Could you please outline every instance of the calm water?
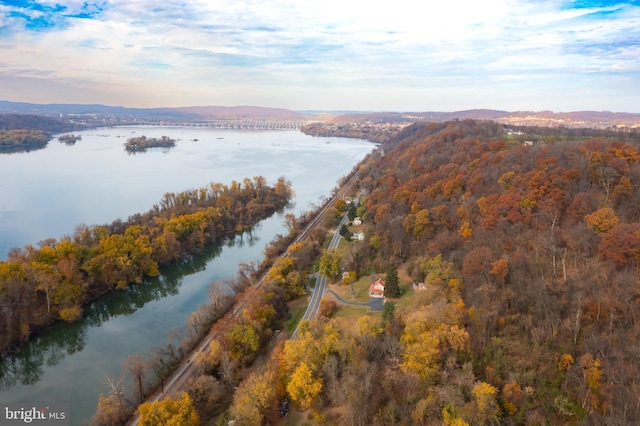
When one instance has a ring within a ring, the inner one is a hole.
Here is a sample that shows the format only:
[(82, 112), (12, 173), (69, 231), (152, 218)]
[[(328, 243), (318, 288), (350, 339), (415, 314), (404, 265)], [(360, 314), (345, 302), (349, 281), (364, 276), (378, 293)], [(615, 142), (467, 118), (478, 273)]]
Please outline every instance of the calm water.
[[(71, 147), (52, 140), (46, 149), (26, 153), (0, 154), (0, 259), (4, 259), (11, 248), (73, 233), (77, 224), (106, 224), (118, 218), (125, 219), (133, 213), (147, 211), (166, 193), (204, 186), (211, 182), (229, 183), (258, 175), (265, 176), (271, 185), (282, 174), (292, 181), (296, 196), (292, 207), (262, 222), (251, 232), (226, 241), (212, 248), (192, 263), (167, 271), (160, 278), (126, 292), (119, 292), (90, 307), (84, 320), (75, 324), (61, 324), (34, 340), (18, 358), (0, 364), (0, 402), (65, 403), (70, 406), (72, 424), (80, 424), (94, 414), (98, 395), (104, 391), (104, 380), (107, 375), (120, 376), (122, 362), (128, 354), (143, 353), (168, 341), (167, 332), (185, 325), (186, 317), (205, 301), (210, 282), (227, 279), (235, 274), (239, 263), (261, 259), (264, 247), (277, 233), (284, 233), (284, 213), (308, 211), (330, 193), (340, 177), (344, 175), (374, 147), (371, 143), (357, 140), (332, 138), (312, 138), (295, 131), (250, 131), (181, 127), (118, 127), (79, 132), (83, 138)], [(175, 147), (130, 155), (122, 148), (128, 137), (141, 135), (151, 137), (170, 136), (178, 141)]]

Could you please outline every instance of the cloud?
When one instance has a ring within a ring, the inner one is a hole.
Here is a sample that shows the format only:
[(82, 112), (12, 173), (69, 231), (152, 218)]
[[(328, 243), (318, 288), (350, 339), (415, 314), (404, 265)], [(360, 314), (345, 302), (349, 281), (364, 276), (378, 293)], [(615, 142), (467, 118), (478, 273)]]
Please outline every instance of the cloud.
[(36, 31), (59, 28), (64, 28), (69, 19), (83, 19), (92, 18), (100, 14), (103, 10), (104, 2), (95, 2), (91, 3), (83, 1), (73, 1), (62, 4), (56, 1), (41, 0), (43, 1), (17, 0), (0, 6), (0, 12), (3, 16), (2, 25), (0, 29), (4, 30), (15, 31), (23, 28), (29, 30)]
[[(440, 99), (457, 99), (462, 110), (467, 102), (480, 102), (493, 91), (506, 109), (511, 105), (526, 105), (527, 98), (516, 102), (510, 94), (518, 88), (527, 93), (531, 104), (542, 102), (542, 97), (559, 106), (568, 102), (553, 96), (553, 89), (565, 83), (584, 96), (594, 89), (570, 83), (589, 80), (589, 84), (636, 84), (629, 90), (640, 95), (640, 38), (636, 36), (640, 13), (638, 2), (535, 0), (488, 0), (484, 2), (453, 0), (417, 7), (413, 1), (375, 2), (359, 0), (327, 0), (319, 2), (236, 0), (169, 2), (115, 0), (94, 2), (42, 0), (38, 2), (24, 0), (0, 5), (0, 44), (2, 49), (5, 75), (36, 78), (35, 69), (52, 84), (59, 80), (65, 88), (77, 81), (83, 91), (68, 91), (76, 96), (83, 92), (87, 102), (105, 102), (105, 87), (120, 91), (122, 103), (143, 106), (253, 103), (294, 108), (389, 109), (415, 106), (434, 110)], [(48, 93), (39, 94), (48, 101), (62, 101), (60, 91)], [(629, 98), (618, 95), (621, 109), (630, 109)], [(618, 85), (611, 92), (620, 93)]]

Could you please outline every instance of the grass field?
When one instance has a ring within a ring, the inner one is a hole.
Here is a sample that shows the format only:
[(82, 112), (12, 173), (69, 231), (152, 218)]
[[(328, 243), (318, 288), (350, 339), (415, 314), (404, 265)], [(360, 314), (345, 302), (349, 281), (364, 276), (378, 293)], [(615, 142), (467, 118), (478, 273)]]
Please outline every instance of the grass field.
[(334, 291), (345, 300), (351, 302), (366, 303), (370, 301), (369, 288), (371, 281), (370, 277), (363, 277), (353, 283), (353, 293), (352, 290), (352, 286), (348, 285), (336, 284), (330, 285), (330, 289)]
[(309, 297), (303, 297), (289, 303), (290, 318), (285, 322), (285, 331), (290, 334), (294, 332), (298, 324), (302, 318), (306, 310), (309, 303)]

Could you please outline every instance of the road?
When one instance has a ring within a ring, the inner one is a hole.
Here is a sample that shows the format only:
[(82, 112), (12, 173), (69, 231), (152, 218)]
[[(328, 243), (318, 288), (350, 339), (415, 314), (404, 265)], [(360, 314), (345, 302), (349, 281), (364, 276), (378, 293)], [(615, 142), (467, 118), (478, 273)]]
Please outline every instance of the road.
[[(164, 387), (164, 392), (158, 391), (147, 398), (145, 402), (156, 402), (183, 389), (187, 379), (200, 370), (194, 367), (198, 357), (207, 355), (209, 349), (209, 345), (212, 340), (222, 338), (232, 325), (240, 319), (243, 308), (250, 303), (252, 292), (262, 285), (262, 278), (256, 286), (247, 288), (237, 305), (213, 326), (210, 332), (182, 362), (166, 381)], [(345, 189), (355, 180), (357, 174), (354, 174), (338, 193), (325, 205), (312, 221), (295, 240), (295, 243), (307, 238), (314, 228), (320, 224), (328, 208), (332, 206), (338, 198), (342, 197)], [(315, 286), (311, 301), (303, 319), (309, 319), (315, 317), (321, 300), (326, 289), (327, 281), (326, 277), (320, 276)], [(341, 237), (339, 231), (349, 217), (345, 214), (334, 234), (330, 243), (329, 249), (337, 247)], [(136, 413), (127, 425), (137, 425), (140, 416)], [(292, 338), (297, 334), (298, 330), (296, 329)]]
[[(301, 320), (308, 320), (313, 318), (316, 316), (319, 306), (327, 287), (327, 277), (321, 274), (318, 274), (318, 278), (314, 287), (310, 302)], [(345, 213), (340, 223), (334, 233), (328, 247), (327, 251), (338, 247), (341, 238), (340, 231), (348, 219), (348, 215)], [(299, 328), (298, 326), (291, 336), (292, 339), (297, 337)]]

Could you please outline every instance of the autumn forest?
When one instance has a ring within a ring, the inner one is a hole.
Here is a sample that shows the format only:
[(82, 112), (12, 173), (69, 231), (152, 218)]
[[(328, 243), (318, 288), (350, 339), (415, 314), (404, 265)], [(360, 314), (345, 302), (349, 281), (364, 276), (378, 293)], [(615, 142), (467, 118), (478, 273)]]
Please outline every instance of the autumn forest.
[[(640, 159), (638, 144), (624, 135), (611, 138), (547, 138), (536, 144), (508, 142), (500, 125), (490, 122), (465, 121), (438, 125), (417, 125), (406, 129), (393, 149), (374, 163), (363, 166), (363, 187), (369, 191), (365, 214), (373, 223), (372, 233), (358, 258), (370, 259), (369, 267), (379, 270), (404, 264), (411, 279), (430, 285), (420, 308), (395, 319), (399, 322), (400, 370), (412, 377), (430, 371), (428, 379), (420, 381), (415, 395), (398, 399), (388, 392), (381, 407), (413, 405), (402, 420), (427, 424), (436, 419), (452, 424), (455, 417), (474, 425), (499, 421), (507, 424), (568, 423), (625, 424), (638, 422), (637, 405), (640, 373), (637, 358), (638, 263), (640, 259), (640, 217)], [(410, 367), (415, 343), (428, 346), (414, 372)], [(457, 341), (442, 335), (442, 328), (452, 331), (459, 327), (460, 337)]]
[[(174, 420), (181, 424), (285, 424), (404, 425), (637, 424), (640, 420), (640, 365), (638, 361), (640, 298), (640, 139), (637, 132), (598, 131), (528, 127), (512, 130), (494, 121), (458, 120), (444, 123), (415, 123), (391, 135), (343, 180), (347, 194), (327, 209), (322, 222), (303, 239), (295, 240), (311, 219), (286, 215), (288, 235), (280, 236), (265, 249), (265, 265), (242, 265), (231, 285), (244, 308), (232, 309), (232, 301), (212, 291), (209, 307), (215, 319), (232, 310), (238, 321), (213, 324), (212, 332), (217, 336), (194, 362), (196, 372), (180, 392), (155, 403), (144, 402), (189, 351), (166, 345), (150, 355), (132, 354), (123, 365), (133, 387), (125, 390), (114, 385), (99, 398), (94, 425), (123, 424), (138, 410), (141, 425)], [(289, 202), (292, 187), (283, 177), (270, 187), (261, 176), (228, 185), (217, 184), (166, 196), (148, 212), (102, 226), (79, 226), (73, 235), (11, 250), (7, 262), (0, 262), (0, 352), (26, 342), (31, 334), (54, 321), (80, 318), (84, 304), (107, 292), (143, 282), (144, 277), (157, 275), (162, 267), (196, 253), (219, 236), (243, 230)], [(386, 279), (384, 308), (377, 312), (343, 303), (335, 294), (351, 297), (378, 279)], [(314, 319), (300, 322), (315, 270), (329, 277), (329, 288)], [(344, 214), (350, 217), (338, 249), (326, 252), (327, 242)], [(200, 310), (188, 318), (192, 336), (205, 336), (214, 320), (200, 321)], [(358, 229), (362, 238), (351, 238)]]
[(208, 186), (178, 193), (168, 193), (148, 212), (131, 216), (125, 221), (117, 220), (108, 225), (78, 226), (73, 235), (57, 239), (51, 238), (40, 242), (37, 247), (30, 245), (10, 250), (7, 261), (0, 262), (0, 354), (28, 341), (32, 334), (55, 321), (60, 320), (71, 322), (81, 318), (84, 304), (110, 291), (127, 289), (129, 285), (141, 284), (145, 277), (157, 276), (163, 266), (180, 261), (199, 252), (217, 238), (245, 230), (287, 204), (292, 194), (290, 183), (282, 177), (272, 186), (267, 185), (265, 177), (258, 176), (229, 184), (213, 183)]
[[(409, 126), (360, 165), (356, 191), (366, 193), (356, 213), (364, 219), (364, 241), (343, 242), (336, 256), (344, 274), (368, 286), (373, 276), (399, 279), (400, 295), (386, 298), (384, 310), (378, 313), (346, 307), (327, 294), (316, 319), (300, 324), (298, 338), (271, 337), (283, 327), (282, 302), (269, 304), (268, 300), (295, 300), (296, 291), (278, 298), (295, 268), (309, 264), (296, 257), (286, 265), (276, 263), (263, 292), (266, 296), (244, 312), (244, 321), (219, 341), (213, 341), (211, 356), (201, 363), (202, 374), (181, 397), (183, 406), (194, 407), (197, 419), (219, 425), (232, 418), (239, 424), (300, 424), (281, 419), (288, 409), (302, 423), (359, 425), (382, 424), (453, 425), (514, 424), (631, 424), (639, 422), (640, 368), (638, 361), (638, 268), (640, 264), (640, 154), (635, 136), (614, 133), (596, 138), (587, 134), (557, 137), (548, 129), (534, 144), (511, 139), (498, 122), (465, 120), (436, 124), (425, 123)], [(349, 282), (336, 273), (332, 285), (337, 289)], [(146, 413), (161, 406), (140, 408)], [(323, 245), (322, 237), (309, 244)]]

